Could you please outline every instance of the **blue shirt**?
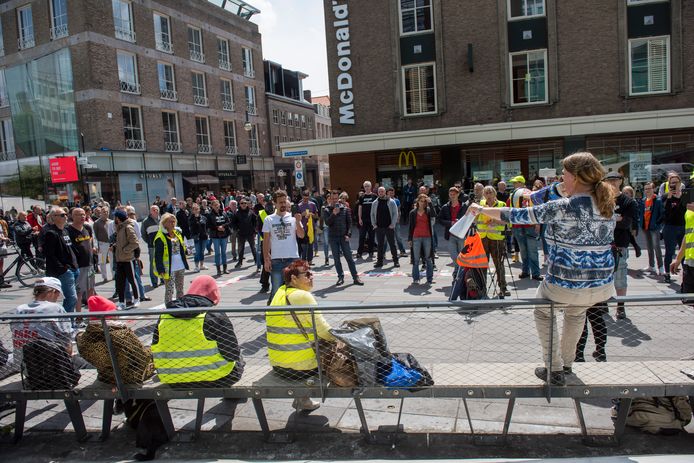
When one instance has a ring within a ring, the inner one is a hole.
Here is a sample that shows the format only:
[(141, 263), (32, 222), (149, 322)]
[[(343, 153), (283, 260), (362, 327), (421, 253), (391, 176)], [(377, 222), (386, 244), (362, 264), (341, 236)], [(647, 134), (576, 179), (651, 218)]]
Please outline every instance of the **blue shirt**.
[(511, 208), (501, 212), (502, 220), (515, 224), (546, 224), (546, 239), (549, 250), (547, 278), (547, 282), (569, 289), (591, 288), (598, 287), (612, 283), (615, 263), (611, 248), (616, 221), (601, 216), (591, 195), (581, 194), (566, 198), (561, 198), (528, 208)]

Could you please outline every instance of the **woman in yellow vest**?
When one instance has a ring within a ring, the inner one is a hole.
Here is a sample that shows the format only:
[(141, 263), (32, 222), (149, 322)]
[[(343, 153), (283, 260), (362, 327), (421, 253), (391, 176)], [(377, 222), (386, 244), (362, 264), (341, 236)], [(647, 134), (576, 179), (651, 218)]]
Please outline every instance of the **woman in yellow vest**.
[[(225, 313), (198, 311), (178, 312), (161, 316), (153, 336), (152, 347), (155, 368), (161, 382), (178, 387), (197, 388), (228, 387), (238, 382), (243, 372), (244, 364), (233, 325)], [(216, 306), (220, 300), (220, 292), (215, 280), (210, 275), (201, 275), (194, 279), (186, 295), (166, 304), (167, 309), (187, 308), (204, 310), (204, 308)]]
[(177, 220), (173, 214), (167, 213), (161, 217), (159, 230), (155, 236), (153, 241), (154, 253), (154, 269), (152, 270), (156, 276), (164, 281), (165, 285), (165, 303), (170, 302), (173, 298), (174, 284), (175, 286), (177, 299), (182, 297), (184, 293), (184, 277), (185, 271), (189, 269), (186, 256), (186, 249), (183, 236), (176, 228)]
[[(504, 235), (505, 223), (501, 221), (493, 219), (485, 215), (478, 215), (477, 227), (488, 259), (490, 254), (494, 263), (499, 289), (499, 298), (503, 300), (505, 296), (510, 296), (505, 278), (504, 260), (505, 252), (505, 237)], [(495, 188), (491, 186), (485, 186), (483, 190), (483, 198), (479, 204), (483, 207), (496, 207), (500, 208), (507, 207), (505, 203), (497, 200), (497, 196)]]
[[(314, 347), (315, 333), (322, 339), (333, 342), (336, 338), (329, 332), (330, 326), (319, 312), (315, 311), (313, 317), (309, 311), (282, 311), (266, 311), (268, 355), (273, 370), (281, 377), (292, 380), (304, 380), (318, 374), (318, 365)], [(313, 276), (306, 260), (296, 260), (283, 270), (284, 285), (280, 286), (272, 299), (271, 306), (312, 306), (318, 304), (311, 293), (313, 286)], [(306, 398), (296, 398), (292, 406), (299, 412), (308, 412), (317, 409), (321, 403)], [(315, 331), (313, 322), (315, 319)]]
[[(678, 273), (679, 265), (683, 264), (683, 273), (681, 289), (681, 293), (694, 293), (694, 202), (691, 202), (686, 205), (685, 220), (685, 234), (678, 254), (674, 261), (671, 265), (669, 269), (673, 275)], [(694, 300), (690, 300), (686, 302), (694, 305)]]

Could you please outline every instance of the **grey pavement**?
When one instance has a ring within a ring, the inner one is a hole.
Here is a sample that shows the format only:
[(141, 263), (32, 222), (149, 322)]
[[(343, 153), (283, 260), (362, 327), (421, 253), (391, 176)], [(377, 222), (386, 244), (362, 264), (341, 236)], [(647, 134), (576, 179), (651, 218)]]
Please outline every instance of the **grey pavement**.
[[(388, 336), (391, 350), (417, 352), (418, 359), (424, 363), (446, 360), (446, 346), (455, 341), (461, 346), (457, 361), (478, 361), (539, 362), (540, 354), (530, 310), (509, 314), (498, 311), (467, 319), (428, 321), (443, 339), (450, 334), (451, 341), (442, 341), (440, 349), (406, 331), (398, 332), (393, 326), (415, 326), (431, 314), (424, 310), (383, 317), (394, 322)], [(445, 301), (450, 290), (453, 266), (441, 238), (434, 285), (411, 285), (409, 257), (400, 259), (401, 267), (395, 269), (387, 258), (384, 269), (374, 270), (372, 260), (357, 261), (357, 269), (365, 283), (363, 287), (353, 286), (346, 266), (346, 286), (333, 286), (337, 278), (332, 263), (325, 267), (322, 244), (314, 263), (314, 293), (319, 304), (341, 304), (354, 309), (364, 303)], [(647, 306), (630, 313), (630, 323), (622, 336), (610, 338), (608, 350), (611, 359), (648, 358), (668, 358), (685, 348), (694, 351), (690, 336), (694, 326), (694, 311), (679, 306), (666, 311), (673, 319), (668, 325), (650, 315)], [(517, 401), (509, 432), (519, 436), (530, 436), (524, 454), (476, 453), (468, 456), (564, 456), (545, 447), (545, 454), (531, 442), (550, 438), (545, 434), (559, 434), (569, 439), (575, 456), (585, 455), (575, 441), (580, 441), (580, 430), (571, 401), (554, 398), (550, 404), (543, 400), (523, 399)], [(338, 435), (350, 436), (346, 443), (337, 441), (332, 445), (362, 447), (358, 438), (360, 424), (354, 403), (351, 399), (328, 399), (318, 411), (307, 417), (294, 414), (288, 400), (267, 400), (265, 406), (271, 430), (286, 430), (333, 439)], [(471, 433), (463, 402), (459, 399), (412, 399), (405, 400), (401, 420), (410, 441), (421, 435), (432, 436), (464, 433), (460, 439), (468, 439)], [(64, 449), (80, 449), (71, 437), (72, 426), (60, 401), (31, 401), (27, 413), (26, 438), (13, 450), (18, 458), (26, 455), (27, 445), (46, 446), (41, 455), (56, 455), (45, 439), (59, 441)], [(220, 400), (207, 400), (203, 427), (203, 440), (213, 448), (224, 441), (224, 432), (231, 430), (247, 433), (257, 443), (259, 427), (252, 404), (244, 403), (234, 406)], [(264, 306), (268, 295), (259, 293), (258, 274), (246, 251), (247, 260), (239, 270), (229, 261), (230, 274), (218, 278), (222, 296), (221, 306)], [(467, 403), (475, 433), (499, 433), (502, 428), (507, 401), (476, 399)], [(643, 256), (629, 260), (629, 294), (666, 294), (678, 291), (678, 285), (664, 283), (637, 270), (647, 265)], [(397, 423), (399, 402), (394, 400), (363, 400), (370, 428)], [(612, 429), (609, 401), (594, 401), (585, 404), (584, 413), (592, 433), (609, 434)], [(127, 455), (128, 432), (121, 417), (115, 416), (115, 431), (108, 444), (89, 443), (101, 457), (109, 459), (108, 449), (123, 448), (122, 458)], [(176, 428), (190, 430), (194, 422), (195, 401), (176, 401), (170, 404)], [(9, 312), (20, 303), (30, 300), (30, 290), (16, 286), (0, 293), (0, 312)], [(517, 280), (521, 264), (510, 264), (514, 280), (511, 299), (533, 297), (538, 283), (529, 279)], [(83, 403), (86, 426), (91, 431), (99, 431), (102, 402)], [(163, 453), (167, 459), (200, 457), (193, 454), (196, 444), (171, 443)], [(244, 450), (240, 452), (250, 458), (269, 459), (284, 458), (280, 447), (274, 451)], [(162, 308), (164, 289), (160, 287), (147, 292), (154, 301), (142, 304), (141, 308)], [(653, 438), (651, 447), (641, 453), (673, 453), (660, 438)], [(317, 450), (304, 458), (359, 458), (360, 454), (325, 454)], [(109, 296), (114, 292), (113, 281), (97, 285), (98, 294)], [(13, 418), (12, 413), (4, 412), (0, 416), (0, 425), (8, 432)], [(690, 439), (682, 442), (675, 453), (694, 453), (694, 448), (687, 450)], [(630, 438), (637, 444), (628, 453), (637, 452), (643, 442), (638, 432)], [(206, 256), (207, 274), (214, 274), (214, 255)], [(92, 458), (78, 450), (67, 450), (69, 458)], [(258, 333), (262, 332), (262, 322), (245, 320)], [(337, 324), (338, 315), (325, 315), (331, 323)], [(197, 274), (189, 272), (186, 277), (186, 287)], [(365, 452), (365, 458), (378, 458), (380, 454)], [(229, 454), (212, 452), (205, 455), (221, 457)], [(237, 332), (247, 325), (235, 323)], [(614, 455), (620, 453), (613, 450), (601, 455)], [(458, 457), (444, 452), (439, 457)], [(150, 284), (146, 273), (142, 283)], [(507, 281), (512, 282), (507, 269)]]

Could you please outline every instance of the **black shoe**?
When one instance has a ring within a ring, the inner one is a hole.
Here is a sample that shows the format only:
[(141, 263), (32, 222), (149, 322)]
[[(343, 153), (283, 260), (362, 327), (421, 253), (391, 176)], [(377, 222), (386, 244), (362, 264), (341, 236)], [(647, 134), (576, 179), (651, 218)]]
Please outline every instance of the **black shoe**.
[(228, 274), (229, 273), (227, 267), (227, 265), (224, 265), (223, 268), (223, 272), (224, 274)]
[(222, 267), (218, 266), (216, 267), (217, 271), (216, 275), (219, 276), (223, 275), (222, 274), (221, 268)]
[(369, 253), (369, 260), (373, 260), (374, 256), (374, 255), (373, 253)]
[(236, 263), (235, 268), (240, 268), (242, 265), (243, 261), (239, 260), (237, 264)]
[(517, 277), (520, 279), (528, 278), (531, 275), (527, 273), (522, 273)]
[(344, 284), (344, 278), (343, 276), (339, 276), (337, 281), (336, 284), (336, 286), (339, 286)]
[(363, 286), (364, 284), (362, 280), (358, 277), (355, 277), (353, 280), (353, 284), (359, 286)]
[(148, 297), (144, 296), (140, 298), (140, 301), (145, 302), (152, 301), (152, 299)]
[(626, 315), (625, 310), (623, 307), (617, 307), (616, 313), (616, 317), (619, 321), (620, 320), (626, 319)]
[(268, 286), (261, 286), (260, 293), (268, 293), (270, 291), (270, 287)]
[(572, 367), (563, 366), (563, 372), (565, 375), (572, 374), (573, 374)]
[[(565, 381), (564, 370), (560, 371), (552, 371), (550, 374), (550, 385), (561, 386), (565, 385)], [(542, 380), (546, 382), (547, 378), (547, 368), (543, 367), (537, 367), (534, 372), (537, 377)]]
[(399, 268), (400, 266), (399, 262), (397, 261), (394, 262), (394, 267)]
[(670, 274), (665, 273), (667, 274), (664, 275), (664, 283), (671, 283), (671, 278)]
[(374, 266), (374, 268), (379, 268), (383, 267), (383, 263), (381, 262), (376, 262)]
[(597, 362), (605, 362), (607, 361), (606, 357), (606, 353), (603, 351), (601, 351), (595, 350), (592, 355), (596, 361)]
[(640, 247), (636, 247), (635, 250), (635, 254), (637, 258), (641, 256), (642, 255), (642, 251)]
[(5, 282), (1, 282), (3, 283), (0, 283), (0, 288), (10, 288), (13, 286), (10, 284)]
[(503, 289), (502, 292), (503, 295), (506, 296), (511, 296), (510, 290), (509, 292), (507, 289)]
[(328, 266), (329, 264), (329, 258), (326, 257), (325, 260), (325, 264), (323, 265)]
[(537, 276), (533, 276), (532, 279), (538, 281), (543, 281), (544, 279), (544, 277), (540, 275), (535, 275)]

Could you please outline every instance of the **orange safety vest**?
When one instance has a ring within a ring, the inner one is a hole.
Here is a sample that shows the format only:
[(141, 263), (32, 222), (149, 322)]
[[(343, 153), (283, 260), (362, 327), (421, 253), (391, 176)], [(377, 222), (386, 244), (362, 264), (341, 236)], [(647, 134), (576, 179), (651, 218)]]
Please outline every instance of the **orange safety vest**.
[(464, 248), (457, 257), (456, 261), (459, 266), (469, 268), (488, 268), (489, 265), (486, 253), (479, 232), (465, 238)]

